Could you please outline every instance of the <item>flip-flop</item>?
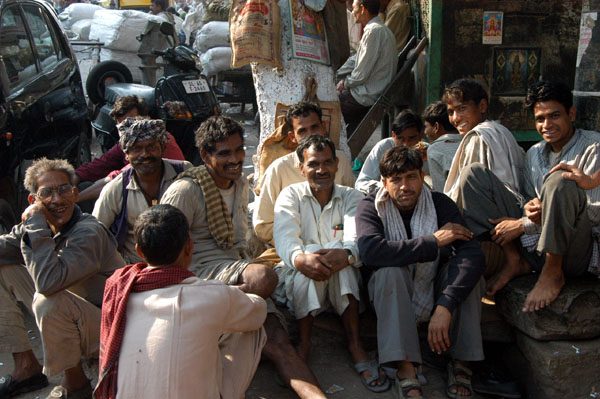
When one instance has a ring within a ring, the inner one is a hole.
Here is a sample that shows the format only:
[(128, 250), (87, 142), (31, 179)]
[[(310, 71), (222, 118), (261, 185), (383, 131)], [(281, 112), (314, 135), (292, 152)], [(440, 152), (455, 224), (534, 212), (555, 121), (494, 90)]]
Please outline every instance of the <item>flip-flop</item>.
[[(372, 359), (367, 361), (361, 362), (354, 364), (353, 369), (359, 374), (362, 384), (369, 390), (373, 392), (378, 393), (387, 391), (390, 387), (390, 381), (386, 375), (385, 382), (381, 385), (369, 385), (373, 382), (379, 380), (379, 365), (376, 359)], [(365, 371), (370, 371), (371, 375), (367, 378), (361, 374)]]

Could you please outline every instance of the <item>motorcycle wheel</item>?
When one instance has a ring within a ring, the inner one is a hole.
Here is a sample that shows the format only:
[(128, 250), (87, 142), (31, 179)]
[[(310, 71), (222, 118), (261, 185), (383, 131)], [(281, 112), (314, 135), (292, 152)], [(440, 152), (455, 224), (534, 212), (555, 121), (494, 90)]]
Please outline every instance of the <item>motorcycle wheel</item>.
[(105, 87), (114, 83), (133, 83), (132, 75), (127, 66), (117, 61), (109, 60), (107, 61), (103, 61), (97, 64), (91, 69), (86, 82), (86, 90), (89, 98), (92, 103), (96, 104), (103, 103)]

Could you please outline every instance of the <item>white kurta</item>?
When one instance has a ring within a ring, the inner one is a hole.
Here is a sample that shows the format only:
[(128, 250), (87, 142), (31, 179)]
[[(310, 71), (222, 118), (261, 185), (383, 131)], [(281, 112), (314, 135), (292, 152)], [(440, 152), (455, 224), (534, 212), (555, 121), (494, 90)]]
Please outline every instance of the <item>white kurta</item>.
[(130, 294), (127, 306), (126, 324), (119, 357), (117, 398), (224, 399), (241, 399), (250, 382), (260, 359), (260, 354), (266, 340), (262, 325), (266, 317), (266, 302), (256, 295), (246, 294), (234, 287), (227, 286), (219, 281), (209, 281), (190, 276), (179, 284), (159, 289)]
[[(357, 268), (361, 265), (358, 252), (355, 219), (356, 209), (363, 195), (355, 189), (335, 185), (331, 200), (322, 209), (310, 189), (308, 181), (287, 186), (278, 197), (275, 207), (274, 236), (276, 251), (283, 261), (275, 269), (281, 279), (274, 296), (280, 301), (286, 303), (298, 320), (310, 314), (314, 315), (326, 309), (330, 303), (340, 316), (349, 304), (348, 295), (352, 295), (359, 301), (359, 274)], [(355, 263), (335, 273), (327, 281), (315, 281), (305, 276), (293, 266), (297, 255), (313, 253), (322, 248), (337, 248), (350, 250), (355, 258)]]

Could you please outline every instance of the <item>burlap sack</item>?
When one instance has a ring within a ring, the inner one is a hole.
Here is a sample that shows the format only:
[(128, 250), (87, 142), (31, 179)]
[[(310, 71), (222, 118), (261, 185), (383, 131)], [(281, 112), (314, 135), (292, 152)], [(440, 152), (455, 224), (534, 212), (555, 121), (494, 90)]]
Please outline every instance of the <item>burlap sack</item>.
[(229, 15), (229, 32), (232, 51), (231, 64), (232, 69), (239, 68), (252, 62), (273, 66), (281, 69), (282, 65), (280, 52), (282, 35), (281, 30), (281, 20), (280, 9), (276, 0), (233, 0)]

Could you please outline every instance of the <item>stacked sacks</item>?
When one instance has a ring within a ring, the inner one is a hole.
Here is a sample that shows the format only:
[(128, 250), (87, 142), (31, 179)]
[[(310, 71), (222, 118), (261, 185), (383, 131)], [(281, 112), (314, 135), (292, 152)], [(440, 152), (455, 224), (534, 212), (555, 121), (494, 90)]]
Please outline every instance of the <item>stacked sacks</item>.
[(231, 51), (229, 36), (229, 25), (227, 21), (210, 21), (202, 26), (202, 28), (197, 32), (194, 47), (201, 54), (200, 59), (204, 74), (208, 76), (214, 75), (222, 71), (230, 69)]
[[(95, 12), (93, 18), (89, 36), (89, 39), (105, 43), (100, 54), (102, 61), (111, 60), (119, 61), (127, 66), (132, 74), (134, 82), (141, 82), (141, 72), (138, 66), (141, 65), (141, 60), (137, 54), (140, 47), (140, 43), (137, 39), (145, 30), (149, 21), (153, 21), (159, 23), (163, 20), (153, 15), (133, 10), (114, 10), (102, 9)], [(165, 44), (163, 48), (158, 48), (161, 50), (169, 46), (165, 39)]]
[(66, 8), (58, 17), (64, 30), (66, 31), (69, 37), (74, 40), (81, 40), (85, 41), (89, 40), (89, 34), (92, 21), (95, 12), (104, 9), (100, 6), (84, 3), (73, 3)]

